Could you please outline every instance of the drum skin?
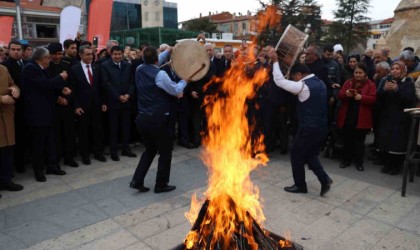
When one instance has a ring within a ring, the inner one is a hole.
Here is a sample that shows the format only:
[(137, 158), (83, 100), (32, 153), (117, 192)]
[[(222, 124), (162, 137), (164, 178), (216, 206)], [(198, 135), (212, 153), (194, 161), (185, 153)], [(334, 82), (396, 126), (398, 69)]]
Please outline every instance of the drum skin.
[[(197, 81), (203, 78), (207, 73), (210, 67), (210, 60), (205, 48), (199, 42), (191, 40), (185, 40), (175, 45), (172, 52), (171, 59), (171, 67), (178, 77), (185, 80), (189, 79), (193, 74), (194, 76), (189, 80), (193, 81)], [(205, 65), (203, 69), (203, 64)]]

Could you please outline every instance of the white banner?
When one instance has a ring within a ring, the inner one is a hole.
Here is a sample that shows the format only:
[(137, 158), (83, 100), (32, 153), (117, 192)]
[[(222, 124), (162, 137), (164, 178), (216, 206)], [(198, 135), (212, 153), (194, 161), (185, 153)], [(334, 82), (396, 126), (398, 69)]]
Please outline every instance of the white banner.
[(81, 9), (73, 6), (67, 6), (62, 10), (60, 18), (60, 43), (63, 44), (64, 40), (69, 39), (75, 39), (78, 31), (79, 31), (79, 28), (81, 20)]

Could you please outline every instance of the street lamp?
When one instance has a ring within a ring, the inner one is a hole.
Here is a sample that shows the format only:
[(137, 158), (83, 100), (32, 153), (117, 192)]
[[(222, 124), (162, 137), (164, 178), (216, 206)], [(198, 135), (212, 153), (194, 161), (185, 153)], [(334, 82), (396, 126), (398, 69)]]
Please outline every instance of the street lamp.
[(20, 0), (15, 0), (16, 6), (16, 17), (17, 21), (18, 35), (19, 40), (22, 40), (23, 39), (22, 30), (21, 19), (20, 4)]

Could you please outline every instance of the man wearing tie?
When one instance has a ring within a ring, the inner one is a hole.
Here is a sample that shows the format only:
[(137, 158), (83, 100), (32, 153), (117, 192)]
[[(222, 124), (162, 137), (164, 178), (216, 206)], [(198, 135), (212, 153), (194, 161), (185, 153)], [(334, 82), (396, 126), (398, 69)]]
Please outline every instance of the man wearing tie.
[(219, 77), (223, 77), (226, 71), (227, 71), (230, 69), (232, 60), (233, 58), (233, 49), (232, 45), (228, 44), (226, 44), (223, 49), (223, 55), (221, 58), (216, 60), (216, 58), (213, 59), (216, 66), (216, 75)]
[(93, 57), (93, 49), (88, 45), (84, 45), (79, 48), (79, 53), (81, 61), (70, 69), (69, 79), (69, 83), (74, 92), (74, 101), (75, 113), (79, 123), (79, 149), (83, 164), (90, 165), (91, 163), (89, 156), (90, 144), (90, 131), (92, 134), (92, 147), (95, 159), (102, 162), (106, 162), (106, 158), (103, 154), (103, 149), (102, 144), (103, 134), (101, 112), (106, 112), (107, 108), (103, 101), (101, 85), (98, 80), (100, 71), (99, 73), (92, 65)]
[[(16, 100), (15, 107), (15, 139), (16, 141), (14, 153), (16, 170), (21, 173), (25, 171), (25, 152), (28, 147), (26, 146), (30, 144), (30, 138), (28, 130), (26, 126), (24, 115), (24, 106), (23, 97), (22, 95)], [(22, 60), (23, 52), (22, 48), (22, 44), (18, 41), (11, 41), (9, 44), (9, 53), (10, 57), (2, 63), (8, 70), (15, 84), (20, 88), (22, 87), (21, 80), (21, 74), (22, 68), (27, 62)]]
[(53, 126), (55, 108), (55, 104), (57, 99), (56, 91), (60, 91), (65, 95), (69, 95), (72, 91), (66, 85), (67, 74), (65, 71), (55, 77), (51, 78), (46, 70), (49, 66), (50, 60), (50, 55), (47, 49), (43, 47), (36, 47), (33, 53), (33, 60), (24, 67), (22, 71), (22, 87), (25, 97), (24, 101), (26, 122), (30, 126), (32, 134), (32, 161), (35, 178), (38, 182), (45, 182), (46, 180), (44, 173), (45, 164), (47, 167), (46, 174), (65, 175), (65, 171), (61, 170), (59, 165), (55, 147), (55, 138)]
[(132, 77), (130, 65), (127, 61), (123, 60), (123, 49), (119, 46), (115, 46), (111, 48), (111, 59), (104, 62), (101, 67), (101, 79), (106, 95), (109, 123), (109, 143), (111, 155), (111, 159), (114, 161), (119, 161), (119, 157), (117, 151), (117, 144), (119, 131), (122, 136), (121, 140), (123, 148), (122, 153), (123, 156), (134, 157), (138, 156), (132, 152), (129, 147), (130, 127), (130, 117), (131, 111), (130, 100), (135, 91), (134, 86), (134, 81)]

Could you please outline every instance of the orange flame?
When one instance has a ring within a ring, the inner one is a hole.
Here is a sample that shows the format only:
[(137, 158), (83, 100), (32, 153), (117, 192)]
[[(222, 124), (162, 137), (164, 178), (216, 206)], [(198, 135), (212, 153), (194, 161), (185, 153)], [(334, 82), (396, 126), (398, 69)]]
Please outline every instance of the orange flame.
[(259, 11), (257, 14), (257, 32), (262, 32), (266, 29), (280, 26), (281, 20), (281, 13), (279, 9), (275, 6), (273, 5), (268, 5), (264, 11)]
[[(253, 98), (257, 90), (267, 79), (267, 70), (258, 68), (254, 73), (255, 47), (251, 45), (246, 54), (239, 56), (223, 79), (216, 79), (210, 84), (219, 83), (219, 93), (208, 97), (205, 101), (208, 126), (208, 134), (203, 139), (204, 149), (201, 156), (202, 160), (209, 170), (209, 180), (208, 187), (204, 198), (210, 201), (206, 218), (203, 223), (215, 225), (212, 229), (213, 239), (225, 241), (225, 246), (229, 244), (229, 239), (238, 229), (236, 222), (243, 222), (247, 232), (252, 232), (252, 222), (247, 212), (260, 224), (265, 220), (259, 195), (259, 189), (250, 181), (250, 173), (259, 166), (264, 165), (269, 161), (264, 153), (263, 136), (261, 135), (251, 145), (250, 130), (246, 115), (247, 109), (246, 101)], [(186, 215), (192, 225), (197, 217), (201, 202), (193, 196), (190, 211)], [(191, 239), (196, 240), (196, 234), (189, 233), (188, 245), (192, 246)], [(249, 245), (256, 244), (250, 236), (248, 239)]]

